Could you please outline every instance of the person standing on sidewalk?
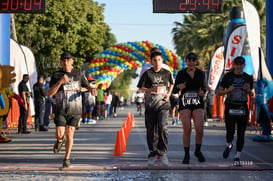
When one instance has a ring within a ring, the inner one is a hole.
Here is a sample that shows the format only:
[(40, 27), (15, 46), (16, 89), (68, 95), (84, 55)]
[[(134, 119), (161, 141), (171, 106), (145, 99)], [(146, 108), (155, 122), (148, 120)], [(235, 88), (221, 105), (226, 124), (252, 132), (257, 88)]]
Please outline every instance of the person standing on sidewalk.
[(45, 101), (45, 109), (44, 120), (44, 124), (47, 129), (49, 128), (50, 120), (49, 118), (51, 113), (52, 97), (49, 97), (47, 96), (50, 83), (51, 79), (52, 78), (48, 77), (46, 79), (45, 87), (44, 85), (46, 94)]
[(33, 87), (34, 95), (35, 114), (35, 131), (47, 131), (49, 130), (45, 128), (44, 123), (45, 105), (45, 99), (46, 93), (43, 84), (44, 80), (43, 76), (40, 75), (39, 74), (37, 83), (35, 83)]
[(234, 59), (233, 69), (229, 72), (222, 78), (218, 92), (219, 95), (227, 95), (225, 102), (225, 113), (226, 135), (226, 139), (227, 145), (223, 153), (223, 158), (227, 159), (231, 150), (233, 146), (232, 142), (234, 138), (235, 128), (235, 124), (237, 124), (237, 133), (236, 152), (233, 164), (236, 166), (240, 166), (240, 156), (243, 149), (244, 143), (245, 131), (247, 126), (248, 118), (248, 114), (249, 112), (247, 103), (248, 101), (248, 96), (254, 96), (253, 87), (253, 78), (248, 74), (243, 72), (245, 65), (245, 59), (240, 56)]
[(198, 159), (199, 162), (205, 162), (205, 159), (201, 151), (201, 147), (203, 139), (204, 110), (204, 103), (203, 98), (207, 88), (207, 84), (204, 72), (196, 67), (197, 63), (197, 55), (194, 53), (189, 53), (186, 57), (186, 68), (178, 72), (174, 86), (173, 93), (177, 93), (181, 91), (179, 99), (179, 110), (182, 123), (183, 127), (183, 143), (185, 154), (183, 161), (183, 164), (190, 164), (190, 152), (189, 154), (190, 146), (190, 142), (192, 127), (191, 119), (193, 119), (196, 135), (195, 139), (196, 143), (196, 148), (194, 154)]
[(144, 73), (140, 79), (137, 86), (141, 90), (139, 91), (145, 92), (145, 122), (147, 137), (147, 141), (149, 149), (148, 162), (148, 166), (153, 166), (157, 158), (158, 154), (163, 165), (167, 166), (169, 163), (167, 156), (168, 140), (168, 127), (167, 129), (168, 116), (170, 108), (170, 104), (169, 99), (173, 88), (174, 80), (171, 72), (167, 70), (162, 68), (163, 60), (163, 56), (161, 52), (155, 52), (152, 52), (150, 56), (153, 67), (146, 71)]
[(27, 130), (27, 120), (29, 112), (29, 102), (31, 95), (31, 91), (30, 93), (28, 86), (27, 88), (27, 83), (29, 80), (29, 76), (28, 74), (24, 74), (23, 76), (23, 80), (19, 83), (18, 87), (18, 91), (20, 95), (20, 96), (23, 100), (23, 105), (19, 104), (20, 110), (20, 114), (18, 128), (18, 134), (20, 133), (27, 134), (31, 133), (31, 132)]
[(49, 97), (53, 96), (55, 100), (55, 104), (53, 104), (53, 110), (55, 115), (54, 122), (56, 126), (56, 138), (57, 140), (54, 146), (53, 150), (55, 154), (59, 153), (64, 142), (66, 136), (65, 152), (66, 150), (65, 156), (63, 162), (63, 167), (66, 168), (71, 166), (70, 157), (71, 152), (74, 140), (74, 135), (75, 129), (81, 117), (82, 111), (82, 100), (81, 91), (89, 91), (94, 92), (94, 89), (91, 88), (88, 81), (81, 71), (73, 68), (73, 60), (71, 54), (68, 52), (64, 52), (61, 56), (61, 60), (60, 62), (62, 69), (54, 73), (51, 79), (50, 86), (48, 93)]

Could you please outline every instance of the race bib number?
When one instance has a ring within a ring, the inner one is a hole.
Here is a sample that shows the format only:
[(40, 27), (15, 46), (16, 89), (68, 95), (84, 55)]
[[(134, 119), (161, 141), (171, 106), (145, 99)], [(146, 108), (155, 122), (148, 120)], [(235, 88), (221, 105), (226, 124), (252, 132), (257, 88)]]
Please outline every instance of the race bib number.
[(200, 98), (197, 92), (193, 91), (188, 91), (190, 92), (185, 92), (182, 97), (181, 99), (183, 106), (190, 105), (197, 105), (201, 104), (200, 99)]
[(241, 116), (245, 115), (245, 110), (239, 109), (229, 109), (229, 114), (232, 115), (237, 116)]
[(77, 81), (73, 82), (69, 84), (64, 84), (63, 86), (63, 90), (66, 92), (76, 91), (80, 90), (79, 87), (79, 85)]

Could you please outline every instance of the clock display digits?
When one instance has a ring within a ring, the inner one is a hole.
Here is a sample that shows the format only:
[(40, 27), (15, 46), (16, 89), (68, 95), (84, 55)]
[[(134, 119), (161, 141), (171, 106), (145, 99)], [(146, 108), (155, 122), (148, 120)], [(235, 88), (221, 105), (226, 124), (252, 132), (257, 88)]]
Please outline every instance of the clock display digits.
[(217, 6), (217, 11), (219, 8), (219, 0), (212, 0), (212, 4), (213, 6)]
[(196, 1), (198, 0), (190, 0), (189, 4), (190, 6), (189, 10), (192, 11), (196, 10)]
[(1, 4), (2, 8), (2, 10), (8, 10), (9, 8), (9, 0), (2, 0)]
[(41, 9), (41, 6), (42, 0), (34, 0), (34, 5), (37, 6), (39, 7), (36, 9)]
[(16, 11), (18, 9), (19, 5), (19, 0), (11, 0), (11, 5), (10, 9), (14, 11)]
[(187, 0), (183, 0), (185, 1), (182, 3), (180, 3), (179, 9), (182, 10), (186, 10), (187, 2)]
[(31, 10), (32, 0), (25, 0), (24, 6), (24, 10)]
[(207, 7), (208, 10), (210, 6), (210, 0), (203, 0), (203, 5), (206, 5)]

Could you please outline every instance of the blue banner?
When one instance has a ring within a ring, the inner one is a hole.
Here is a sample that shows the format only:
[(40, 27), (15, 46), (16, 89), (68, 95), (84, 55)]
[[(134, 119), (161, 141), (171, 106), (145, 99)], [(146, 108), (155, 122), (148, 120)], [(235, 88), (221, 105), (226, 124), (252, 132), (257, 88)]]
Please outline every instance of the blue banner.
[(0, 14), (0, 64), (3, 65), (10, 65), (10, 14)]
[(267, 0), (266, 3), (266, 60), (270, 74), (273, 75), (273, 43), (272, 45), (273, 39), (273, 10), (272, 12), (273, 6), (273, 1), (271, 0)]

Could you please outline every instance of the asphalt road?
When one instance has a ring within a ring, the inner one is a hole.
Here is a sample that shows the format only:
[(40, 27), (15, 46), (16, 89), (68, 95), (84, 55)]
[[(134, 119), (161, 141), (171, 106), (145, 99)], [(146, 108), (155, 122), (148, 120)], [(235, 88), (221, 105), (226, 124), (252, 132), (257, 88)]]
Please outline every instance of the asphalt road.
[[(168, 157), (171, 164), (167, 167), (162, 166), (158, 160), (156, 166), (151, 167), (147, 167), (147, 160), (148, 148), (146, 142), (146, 131), (144, 125), (144, 116), (139, 116), (137, 111), (135, 105), (123, 107), (125, 109), (118, 109), (118, 117), (97, 121), (97, 124), (89, 125), (81, 125), (80, 129), (76, 131), (74, 145), (71, 156), (72, 168), (66, 169), (61, 168), (64, 155), (64, 149), (58, 154), (53, 154), (52, 148), (55, 141), (55, 133), (54, 124), (51, 122), (51, 127), (48, 132), (35, 132), (31, 128), (32, 134), (16, 134), (15, 130), (8, 136), (13, 140), (9, 143), (0, 145), (0, 180), (233, 180), (273, 180), (273, 142), (253, 142), (252, 139), (256, 131), (250, 127), (246, 133), (245, 146), (241, 156), (242, 166), (236, 167), (232, 165), (235, 148), (228, 159), (222, 159), (222, 153), (225, 147), (225, 133), (224, 124), (210, 120), (208, 127), (205, 127), (205, 134), (202, 149), (203, 153), (207, 161), (201, 164), (194, 156), (195, 142), (195, 134), (193, 130), (191, 141), (191, 162), (188, 166), (181, 163), (184, 154), (182, 143), (182, 124), (172, 126), (170, 117), (169, 120), (169, 140)], [(135, 127), (132, 127), (127, 140), (126, 151), (122, 156), (113, 156), (116, 140), (117, 133), (121, 128), (127, 119), (128, 110), (134, 115)]]

